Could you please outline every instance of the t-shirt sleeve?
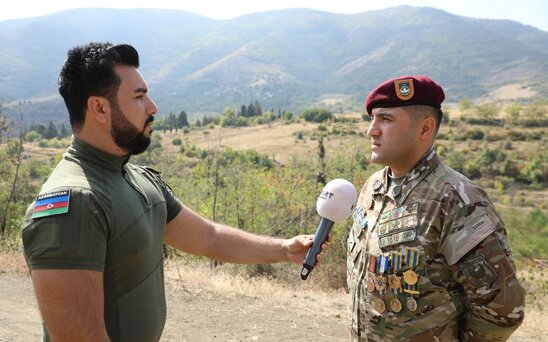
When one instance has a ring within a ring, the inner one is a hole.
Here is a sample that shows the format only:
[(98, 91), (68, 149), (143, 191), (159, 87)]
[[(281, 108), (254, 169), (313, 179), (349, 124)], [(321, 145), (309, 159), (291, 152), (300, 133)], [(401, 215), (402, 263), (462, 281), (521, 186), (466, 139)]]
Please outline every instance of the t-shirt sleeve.
[(165, 193), (167, 212), (167, 216), (166, 223), (168, 223), (177, 216), (180, 211), (182, 210), (183, 206), (182, 202), (177, 198), (171, 188), (164, 182), (165, 189), (164, 193)]
[(22, 236), (25, 258), (30, 269), (84, 269), (100, 271), (104, 271), (108, 233), (108, 224), (105, 220), (105, 215), (89, 191), (78, 189), (61, 189), (69, 191), (68, 210), (64, 210), (60, 213), (53, 210), (44, 212), (40, 215), (36, 215), (37, 207), (40, 203), (36, 201), (30, 205), (25, 216), (22, 232)]

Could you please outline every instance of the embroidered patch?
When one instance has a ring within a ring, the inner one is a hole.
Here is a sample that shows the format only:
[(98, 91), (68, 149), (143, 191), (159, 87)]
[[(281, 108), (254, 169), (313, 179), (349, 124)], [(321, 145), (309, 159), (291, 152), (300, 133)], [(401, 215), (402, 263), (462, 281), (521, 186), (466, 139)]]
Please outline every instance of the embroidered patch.
[(401, 231), (401, 232), (379, 238), (379, 247), (381, 248), (410, 241), (414, 240), (416, 237), (416, 230), (414, 229), (409, 229), (411, 230)]
[(378, 231), (380, 237), (388, 236), (401, 231), (405, 231), (414, 228), (418, 225), (419, 220), (418, 201), (409, 205), (389, 210), (381, 214), (381, 218)]
[(413, 79), (402, 79), (404, 80), (400, 80), (394, 81), (396, 95), (399, 99), (404, 100), (404, 101), (409, 100), (413, 97), (414, 93), (414, 88)]
[(471, 256), (465, 259), (460, 266), (462, 270), (468, 279), (470, 283), (474, 285), (476, 288), (485, 287), (490, 287), (497, 278), (497, 274), (494, 268), (489, 262), (485, 260), (484, 256), (480, 254), (480, 255)]
[(70, 190), (63, 190), (44, 194), (37, 196), (31, 218), (39, 218), (43, 217), (56, 215), (68, 213), (69, 209), (70, 195)]

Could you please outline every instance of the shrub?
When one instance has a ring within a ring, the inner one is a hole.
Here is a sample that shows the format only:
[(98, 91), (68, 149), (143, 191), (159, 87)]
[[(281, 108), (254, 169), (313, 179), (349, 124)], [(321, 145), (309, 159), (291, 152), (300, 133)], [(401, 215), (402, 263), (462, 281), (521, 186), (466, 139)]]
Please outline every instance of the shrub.
[(332, 112), (326, 109), (311, 108), (306, 110), (305, 110), (302, 115), (305, 120), (309, 122), (315, 122), (320, 123), (330, 119), (332, 119), (333, 115)]

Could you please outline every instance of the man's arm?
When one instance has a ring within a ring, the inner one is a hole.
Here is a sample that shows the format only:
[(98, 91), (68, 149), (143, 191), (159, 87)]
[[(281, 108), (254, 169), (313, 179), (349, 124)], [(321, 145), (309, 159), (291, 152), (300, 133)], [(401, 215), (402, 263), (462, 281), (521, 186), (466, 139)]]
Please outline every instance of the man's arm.
[[(257, 235), (235, 228), (213, 222), (202, 217), (187, 207), (184, 207), (175, 218), (168, 223), (164, 235), (164, 242), (176, 248), (189, 253), (234, 263), (264, 263), (285, 262), (302, 263), (312, 242), (312, 236), (306, 235), (300, 235), (287, 240), (266, 236)], [(322, 255), (318, 255), (318, 261), (322, 260)], [(328, 246), (324, 245), (323, 251)]]
[(475, 248), (466, 255), (457, 263), (451, 267), (455, 278), (463, 287), (465, 296), (464, 303), (466, 310), (464, 314), (464, 321), (461, 327), (461, 340), (466, 341), (504, 341), (516, 330), (523, 321), (524, 313), (525, 291), (518, 281), (515, 267), (507, 241), (504, 229), (499, 229), (488, 236)]
[(39, 308), (51, 341), (110, 341), (105, 327), (104, 314), (103, 274), (101, 272), (85, 270), (43, 269), (32, 270), (31, 275)]

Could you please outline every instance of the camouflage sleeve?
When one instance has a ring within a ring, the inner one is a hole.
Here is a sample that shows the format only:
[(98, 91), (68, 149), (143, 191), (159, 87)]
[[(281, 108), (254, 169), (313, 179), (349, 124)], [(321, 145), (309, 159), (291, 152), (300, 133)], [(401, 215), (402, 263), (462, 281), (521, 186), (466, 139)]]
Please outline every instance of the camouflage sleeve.
[(450, 266), (455, 280), (461, 285), (464, 292), (463, 303), (465, 307), (465, 311), (460, 331), (462, 341), (504, 341), (517, 329), (524, 319), (524, 309), (525, 293), (516, 276), (516, 269), (506, 237), (506, 230), (500, 225), (490, 234), (456, 263)]

